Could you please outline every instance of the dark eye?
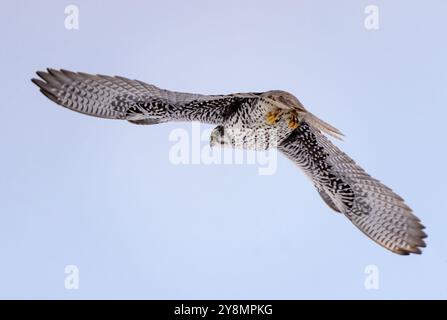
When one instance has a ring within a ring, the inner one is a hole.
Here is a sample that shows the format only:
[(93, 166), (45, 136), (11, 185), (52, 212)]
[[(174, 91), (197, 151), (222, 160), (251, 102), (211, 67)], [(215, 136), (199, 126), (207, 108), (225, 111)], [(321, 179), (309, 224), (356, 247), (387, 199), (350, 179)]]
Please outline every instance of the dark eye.
[(223, 126), (220, 126), (216, 127), (218, 134), (222, 137), (224, 136), (225, 132), (225, 131)]

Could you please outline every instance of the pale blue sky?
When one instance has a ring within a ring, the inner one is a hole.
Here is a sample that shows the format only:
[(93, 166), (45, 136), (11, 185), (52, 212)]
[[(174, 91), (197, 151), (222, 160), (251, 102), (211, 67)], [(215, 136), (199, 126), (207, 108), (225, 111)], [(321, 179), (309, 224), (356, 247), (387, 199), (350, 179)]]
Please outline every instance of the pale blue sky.
[[(0, 254), (0, 298), (197, 298), (268, 299), (329, 298), (447, 298), (446, 134), (445, 127), (447, 92), (446, 1), (440, 1), (181, 1), (74, 1), (10, 1), (2, 4), (0, 23), (2, 73), (0, 83), (2, 96), (0, 136)], [(342, 130), (347, 138), (338, 144), (370, 173), (397, 191), (427, 226), (428, 246), (421, 256), (396, 256), (367, 239), (341, 215), (333, 212), (320, 200), (312, 185), (292, 163), (280, 156), (276, 175), (260, 176), (254, 166), (193, 165), (175, 166), (169, 162), (169, 133), (176, 128), (192, 128), (187, 122), (145, 127), (87, 117), (58, 107), (41, 95), (29, 79), (46, 66), (94, 73), (117, 74), (146, 81), (168, 89), (206, 93), (221, 93), (283, 89), (294, 93), (313, 112)], [(80, 29), (69, 31), (64, 28), (64, 7), (70, 3), (80, 6)], [(380, 30), (370, 32), (364, 28), (364, 8), (371, 3), (380, 8)], [(64, 289), (64, 267), (70, 264), (80, 267), (80, 290)], [(365, 290), (365, 266), (376, 265), (380, 272), (380, 290)]]

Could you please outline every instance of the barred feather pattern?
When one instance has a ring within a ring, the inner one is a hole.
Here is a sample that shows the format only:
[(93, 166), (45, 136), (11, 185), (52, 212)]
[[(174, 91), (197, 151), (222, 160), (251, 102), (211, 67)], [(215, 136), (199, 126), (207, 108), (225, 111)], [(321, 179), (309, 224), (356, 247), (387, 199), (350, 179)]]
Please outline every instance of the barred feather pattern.
[[(134, 124), (149, 125), (170, 121), (199, 121), (218, 125), (214, 130), (216, 141), (225, 141), (221, 137), (227, 137), (230, 145), (237, 141), (242, 141), (242, 145), (253, 145), (253, 141), (267, 141), (261, 148), (271, 148), (270, 137), (275, 137), (275, 147), (298, 165), (313, 182), (318, 192), (327, 205), (336, 211), (342, 213), (367, 236), (386, 248), (398, 254), (421, 253), (420, 248), (425, 246), (423, 226), (401, 197), (380, 182), (369, 175), (349, 157), (330, 142), (324, 134), (328, 134), (340, 138), (342, 135), (340, 131), (308, 112), (295, 96), (283, 91), (275, 90), (259, 93), (238, 93), (226, 95), (204, 95), (178, 92), (161, 89), (153, 85), (117, 76), (94, 75), (63, 70), (47, 69), (47, 73), (39, 70), (38, 75), (41, 79), (31, 79), (46, 97), (65, 108), (95, 117), (126, 120)], [(275, 124), (266, 124), (266, 115), (277, 108), (286, 113), (293, 109), (298, 115), (299, 127), (291, 126), (280, 116)]]
[(424, 238), (426, 237), (419, 219), (413, 214), (411, 209), (405, 204), (402, 198), (380, 182), (369, 175), (349, 157), (335, 146), (322, 134), (304, 122), (291, 135), (278, 146), (279, 150), (303, 169), (306, 174), (312, 181), (325, 202), (333, 209), (344, 214), (348, 219), (370, 238), (389, 250), (402, 255), (407, 255), (411, 253), (421, 253), (420, 247), (425, 247)]
[(31, 79), (40, 88), (41, 92), (51, 100), (60, 105), (69, 109), (92, 116), (113, 119), (122, 119), (138, 124), (151, 124), (169, 121), (200, 121), (215, 124), (222, 124), (226, 119), (230, 115), (244, 103), (248, 101), (257, 99), (256, 94), (210, 95), (192, 94), (172, 91), (161, 89), (153, 85), (136, 80), (131, 80), (123, 77), (77, 73), (65, 70), (48, 69), (48, 72), (36, 72), (44, 81), (40, 79)]

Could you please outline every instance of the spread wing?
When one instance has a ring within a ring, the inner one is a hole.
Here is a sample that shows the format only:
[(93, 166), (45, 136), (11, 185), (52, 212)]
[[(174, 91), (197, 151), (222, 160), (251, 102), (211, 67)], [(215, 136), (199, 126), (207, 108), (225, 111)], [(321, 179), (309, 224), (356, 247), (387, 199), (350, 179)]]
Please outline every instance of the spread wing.
[(310, 177), (324, 201), (334, 210), (342, 213), (356, 226), (370, 238), (386, 248), (396, 253), (404, 255), (411, 253), (421, 253), (419, 247), (425, 247), (424, 239), (427, 235), (422, 231), (424, 227), (406, 204), (402, 198), (380, 182), (369, 175), (349, 157), (335, 146), (321, 133), (304, 121), (278, 148), (283, 153), (305, 171), (306, 175)]
[(200, 121), (215, 124), (222, 124), (226, 118), (248, 100), (258, 98), (256, 94), (205, 95), (177, 92), (162, 89), (150, 84), (117, 76), (94, 75), (83, 73), (77, 73), (65, 70), (48, 69), (47, 72), (40, 71), (36, 74), (42, 79), (31, 79), (46, 97), (58, 104), (71, 110), (92, 116), (103, 118), (127, 120), (136, 124), (152, 124), (169, 121)]

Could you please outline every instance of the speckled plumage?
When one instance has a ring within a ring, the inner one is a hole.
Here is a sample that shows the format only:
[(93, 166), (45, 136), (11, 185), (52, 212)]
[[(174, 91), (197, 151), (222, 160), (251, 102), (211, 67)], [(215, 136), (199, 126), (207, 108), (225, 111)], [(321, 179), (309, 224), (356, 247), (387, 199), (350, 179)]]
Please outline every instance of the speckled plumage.
[(413, 215), (412, 211), (397, 194), (377, 180), (371, 177), (350, 158), (330, 142), (324, 134), (328, 134), (339, 138), (341, 134), (338, 130), (310, 113), (293, 95), (283, 91), (272, 91), (261, 93), (241, 93), (226, 95), (207, 95), (183, 93), (165, 90), (143, 82), (120, 77), (114, 77), (48, 69), (48, 72), (36, 72), (41, 79), (32, 79), (44, 95), (56, 103), (74, 111), (97, 117), (126, 120), (132, 123), (147, 125), (171, 121), (199, 121), (218, 125), (211, 134), (211, 144), (220, 144), (243, 148), (266, 149), (275, 147), (299, 166), (312, 181), (325, 203), (334, 210), (343, 214), (366, 235), (386, 248), (398, 254), (421, 253), (420, 248), (425, 246), (423, 227), (418, 218)]

